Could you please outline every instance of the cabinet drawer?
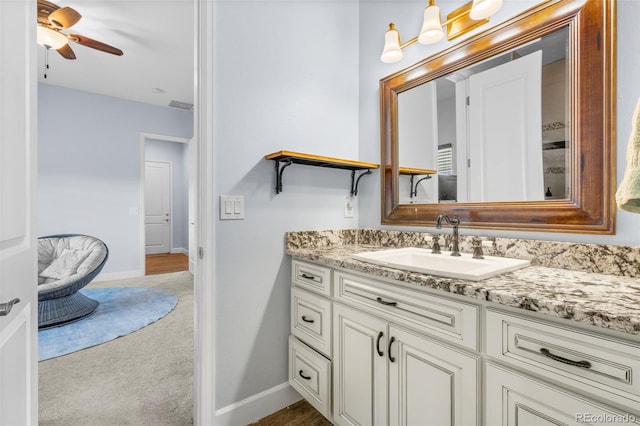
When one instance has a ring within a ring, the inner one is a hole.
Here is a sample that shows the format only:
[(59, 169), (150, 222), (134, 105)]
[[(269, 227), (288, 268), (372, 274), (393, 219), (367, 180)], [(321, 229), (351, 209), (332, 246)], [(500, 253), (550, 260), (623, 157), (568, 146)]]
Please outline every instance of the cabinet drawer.
[(308, 290), (322, 294), (329, 297), (331, 296), (331, 270), (326, 267), (293, 259), (292, 262), (292, 281), (295, 286), (299, 286)]
[(330, 361), (292, 336), (289, 336), (289, 384), (293, 387), (310, 403), (322, 414), (327, 418), (331, 418), (331, 365)]
[(429, 334), (474, 350), (478, 349), (479, 306), (468, 304), (397, 286), (342, 272), (335, 272), (335, 298), (343, 302), (374, 313), (380, 314), (397, 323)]
[(298, 288), (293, 287), (291, 291), (291, 332), (301, 340), (331, 358), (331, 302), (327, 299), (320, 296)]
[(487, 353), (492, 357), (594, 394), (640, 409), (640, 346), (610, 337), (567, 328), (543, 321), (509, 314), (499, 311), (487, 310)]
[(495, 365), (488, 363), (486, 370), (485, 390), (487, 403), (485, 424), (495, 426), (542, 425), (554, 426), (559, 425), (594, 424), (621, 425), (640, 424), (640, 417), (584, 398), (578, 395), (516, 373)]

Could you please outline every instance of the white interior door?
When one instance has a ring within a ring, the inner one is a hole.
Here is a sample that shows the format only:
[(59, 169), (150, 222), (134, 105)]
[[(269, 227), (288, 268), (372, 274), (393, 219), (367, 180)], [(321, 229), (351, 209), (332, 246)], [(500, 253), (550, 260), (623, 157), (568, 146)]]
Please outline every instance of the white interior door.
[(468, 201), (521, 201), (544, 200), (544, 191), (541, 132), (541, 97), (542, 51), (537, 51), (521, 58), (473, 75), (469, 79), (469, 90), (468, 187)]
[(36, 168), (36, 101), (35, 26), (35, 1), (1, 1), (0, 6), (0, 279), (0, 358), (0, 425), (28, 425), (37, 424), (37, 247), (34, 231), (33, 198), (35, 194)]
[(169, 253), (171, 250), (171, 164), (166, 162), (161, 162), (145, 161), (145, 254), (152, 254)]

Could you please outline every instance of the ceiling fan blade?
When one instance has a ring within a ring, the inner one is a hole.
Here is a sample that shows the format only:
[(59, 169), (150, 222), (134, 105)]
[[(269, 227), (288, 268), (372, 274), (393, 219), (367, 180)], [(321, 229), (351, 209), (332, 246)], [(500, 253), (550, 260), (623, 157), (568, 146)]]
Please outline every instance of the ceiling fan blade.
[(66, 59), (72, 60), (76, 59), (76, 57), (70, 45), (69, 44), (65, 44), (64, 46), (58, 49), (57, 50), (58, 53)]
[(61, 29), (65, 29), (70, 27), (77, 23), (81, 18), (81, 14), (74, 9), (70, 7), (64, 7), (56, 10), (50, 13), (48, 17), (48, 21), (57, 28)]
[(123, 55), (123, 51), (119, 49), (101, 42), (79, 34), (69, 34), (67, 37), (71, 40), (81, 45), (119, 56)]
[(59, 8), (59, 6), (45, 0), (38, 0), (37, 2), (38, 22), (45, 25), (49, 25), (48, 16), (53, 12)]

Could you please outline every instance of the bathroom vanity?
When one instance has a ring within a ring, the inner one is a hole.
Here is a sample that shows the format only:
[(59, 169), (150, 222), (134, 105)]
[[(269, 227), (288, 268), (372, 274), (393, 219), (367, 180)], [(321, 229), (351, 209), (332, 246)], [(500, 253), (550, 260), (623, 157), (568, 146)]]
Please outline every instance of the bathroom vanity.
[[(482, 242), (487, 255), (530, 261), (530, 266), (487, 277), (475, 273), (472, 280), (450, 268), (446, 278), (416, 264), (433, 258), (417, 250), (381, 257), (372, 252), (355, 259), (354, 254), (394, 248), (431, 248), (430, 234), (358, 229), (354, 230), (297, 232), (287, 234), (287, 253), (292, 257), (291, 334), (289, 341), (289, 383), (333, 423), (340, 425), (527, 425), (640, 424), (640, 252), (638, 248), (490, 238)], [(458, 223), (470, 229), (601, 234), (615, 234), (615, 208), (611, 196), (615, 183), (615, 155), (610, 155), (615, 138), (615, 1), (606, 0), (555, 0), (541, 3), (519, 15), (380, 80), (381, 160), (381, 224), (389, 226), (427, 226), (452, 224), (454, 237), (442, 244), (447, 250), (476, 256), (470, 238), (457, 236)], [(541, 71), (532, 87), (547, 87), (517, 101), (513, 91), (486, 104), (479, 81), (490, 61), (501, 62), (492, 68), (506, 86), (516, 79), (503, 76), (507, 66), (526, 58), (539, 64), (522, 68)], [(441, 204), (434, 175), (440, 148), (452, 148), (452, 174), (456, 174), (456, 204)], [(556, 200), (542, 176), (551, 168), (563, 177)], [(555, 103), (546, 103), (544, 118), (531, 114), (551, 91), (558, 95)], [(444, 82), (455, 83), (453, 101), (436, 98)], [(544, 148), (554, 148), (561, 163), (544, 163)], [(514, 173), (505, 172), (506, 163), (514, 163)], [(550, 52), (564, 52), (564, 57), (549, 58)], [(507, 123), (513, 124), (513, 133), (506, 133)], [(513, 159), (525, 159), (521, 166)]]
[[(425, 234), (366, 230), (288, 233), (287, 253), (292, 256), (291, 331), (289, 342), (289, 383), (327, 418), (338, 425), (497, 425), (601, 423), (608, 424), (640, 424), (640, 285), (636, 276), (623, 276), (545, 266), (549, 259), (579, 262), (581, 270), (589, 267), (577, 253), (593, 252), (603, 248), (572, 244), (574, 252), (549, 257), (535, 256), (535, 252), (559, 248), (538, 242), (491, 240), (487, 251), (492, 254), (534, 253), (532, 266), (479, 281), (440, 277), (358, 261), (351, 255), (386, 247), (426, 246)], [(638, 261), (640, 252), (615, 253), (615, 247), (605, 247), (612, 255)], [(468, 251), (469, 245), (463, 236), (462, 251)]]

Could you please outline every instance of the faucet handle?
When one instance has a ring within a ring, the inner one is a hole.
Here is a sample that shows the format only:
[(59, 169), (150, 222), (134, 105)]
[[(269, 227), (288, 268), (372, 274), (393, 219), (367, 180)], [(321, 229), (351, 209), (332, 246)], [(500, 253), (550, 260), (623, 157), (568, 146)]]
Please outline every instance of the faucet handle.
[(474, 237), (472, 238), (473, 258), (476, 259), (484, 259), (482, 247), (482, 239), (479, 237)]
[(440, 254), (441, 252), (439, 241), (439, 234), (432, 234), (432, 253), (435, 254)]

